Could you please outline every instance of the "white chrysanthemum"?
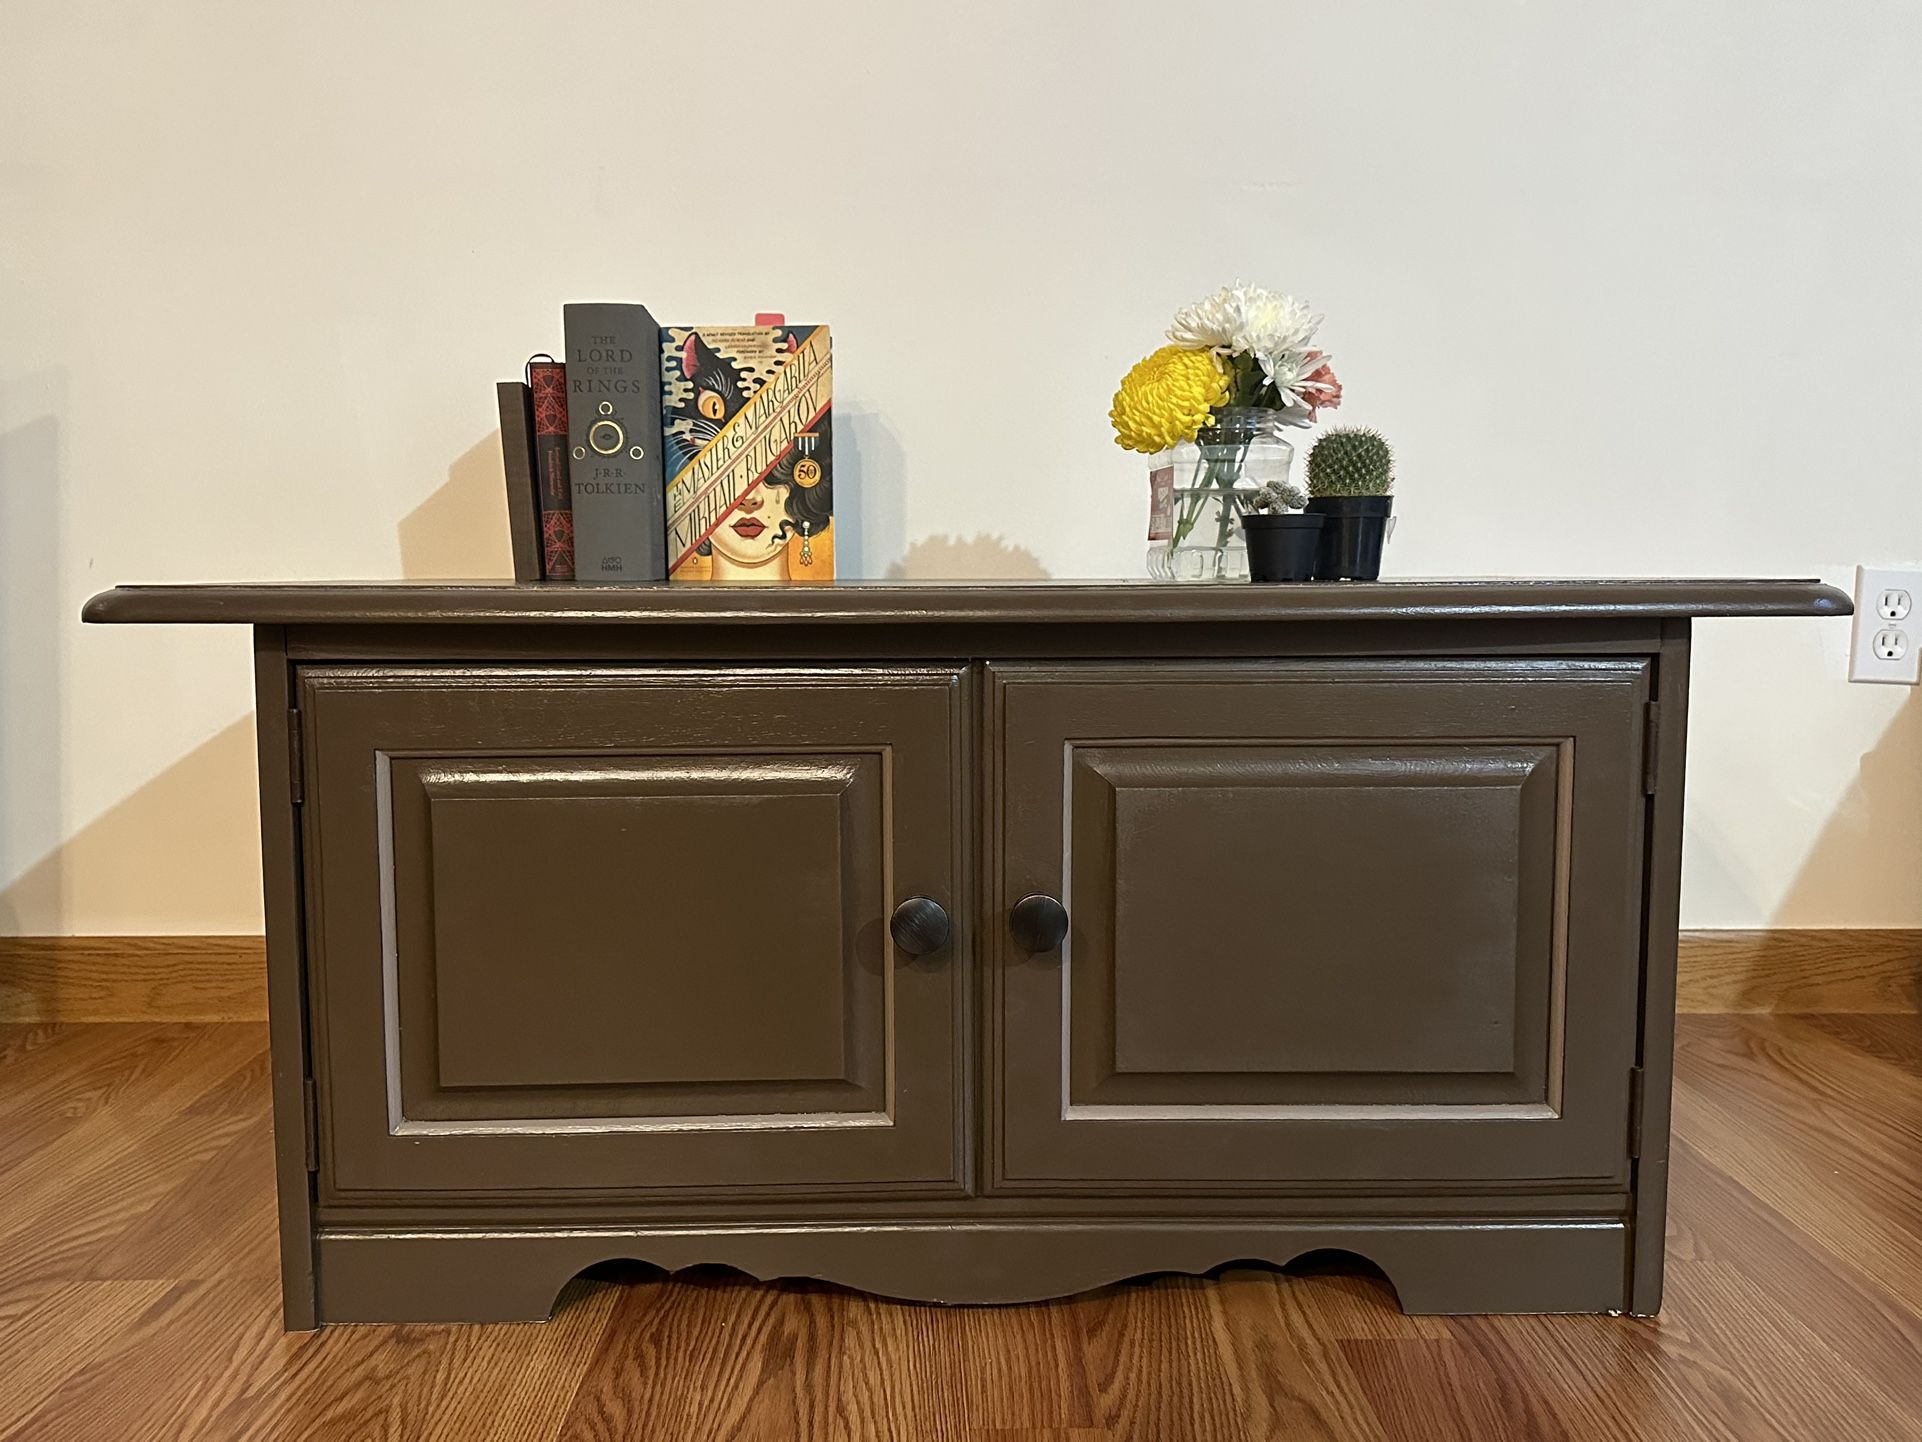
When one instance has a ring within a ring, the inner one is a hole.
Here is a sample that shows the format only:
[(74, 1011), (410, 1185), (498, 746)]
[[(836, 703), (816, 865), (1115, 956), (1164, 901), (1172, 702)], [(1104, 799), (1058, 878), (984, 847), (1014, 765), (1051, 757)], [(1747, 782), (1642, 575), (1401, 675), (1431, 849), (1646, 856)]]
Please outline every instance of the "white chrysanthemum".
[(1166, 334), (1175, 345), (1267, 357), (1308, 351), (1322, 319), (1293, 297), (1258, 287), (1239, 285), (1225, 287), (1211, 296), (1178, 312)]
[(1320, 383), (1312, 383), (1307, 379), (1328, 362), (1328, 357), (1317, 351), (1287, 351), (1278, 353), (1256, 352), (1257, 359), (1264, 373), (1273, 385), (1285, 408), (1306, 410), (1319, 402)]

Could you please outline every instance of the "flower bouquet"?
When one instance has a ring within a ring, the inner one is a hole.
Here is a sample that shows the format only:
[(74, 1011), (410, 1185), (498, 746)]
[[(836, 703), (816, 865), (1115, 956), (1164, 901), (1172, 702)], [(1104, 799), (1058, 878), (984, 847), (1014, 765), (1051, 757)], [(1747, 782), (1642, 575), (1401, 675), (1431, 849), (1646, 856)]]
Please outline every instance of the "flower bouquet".
[(1309, 496), (1289, 475), (1294, 453), (1284, 429), (1314, 424), (1320, 411), (1340, 405), (1341, 387), (1325, 353), (1313, 344), (1322, 319), (1292, 296), (1236, 284), (1178, 312), (1167, 332), (1170, 342), (1139, 362), (1122, 381), (1109, 414), (1120, 446), (1149, 455), (1173, 451), (1173, 465), (1159, 471), (1172, 495), (1157, 497), (1156, 511), (1169, 517), (1150, 559), (1152, 573), (1167, 580), (1237, 579), (1247, 574), (1238, 521), (1262, 486), (1276, 487), (1261, 509), (1271, 514), (1276, 495), (1294, 512), (1303, 509)]

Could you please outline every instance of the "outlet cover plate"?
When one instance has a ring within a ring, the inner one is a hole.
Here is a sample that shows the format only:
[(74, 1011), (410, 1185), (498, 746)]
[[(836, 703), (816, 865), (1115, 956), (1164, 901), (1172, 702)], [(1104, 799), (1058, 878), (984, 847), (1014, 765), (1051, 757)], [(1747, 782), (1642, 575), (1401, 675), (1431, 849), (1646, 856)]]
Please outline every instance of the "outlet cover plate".
[(1856, 567), (1855, 604), (1849, 673), (1850, 681), (1917, 685), (1922, 651), (1922, 569)]

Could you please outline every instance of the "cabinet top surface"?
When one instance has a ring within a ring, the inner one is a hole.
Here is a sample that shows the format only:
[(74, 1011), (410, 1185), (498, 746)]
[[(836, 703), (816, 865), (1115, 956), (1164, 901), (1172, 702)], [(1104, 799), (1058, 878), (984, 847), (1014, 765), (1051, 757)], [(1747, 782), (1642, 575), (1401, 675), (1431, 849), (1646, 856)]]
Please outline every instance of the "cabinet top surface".
[(1056, 623), (1255, 622), (1443, 618), (1657, 618), (1849, 614), (1852, 605), (1844, 592), (1811, 579), (1500, 579), (1496, 578), (1339, 583), (1181, 585), (1151, 582), (846, 582), (830, 586), (600, 585), (497, 582), (382, 582), (138, 585), (116, 587), (89, 600), (82, 619), (102, 623), (397, 624), (481, 622), (627, 624), (830, 623)]

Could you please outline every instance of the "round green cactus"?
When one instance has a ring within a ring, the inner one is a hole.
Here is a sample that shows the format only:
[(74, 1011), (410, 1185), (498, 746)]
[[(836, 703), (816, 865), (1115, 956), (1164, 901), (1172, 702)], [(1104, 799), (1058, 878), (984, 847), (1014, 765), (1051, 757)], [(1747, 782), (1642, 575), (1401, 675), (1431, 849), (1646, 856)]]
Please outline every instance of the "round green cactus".
[(1393, 488), (1393, 451), (1381, 433), (1366, 427), (1338, 427), (1326, 432), (1314, 445), (1308, 457), (1307, 475), (1310, 494), (1315, 497), (1388, 495)]

